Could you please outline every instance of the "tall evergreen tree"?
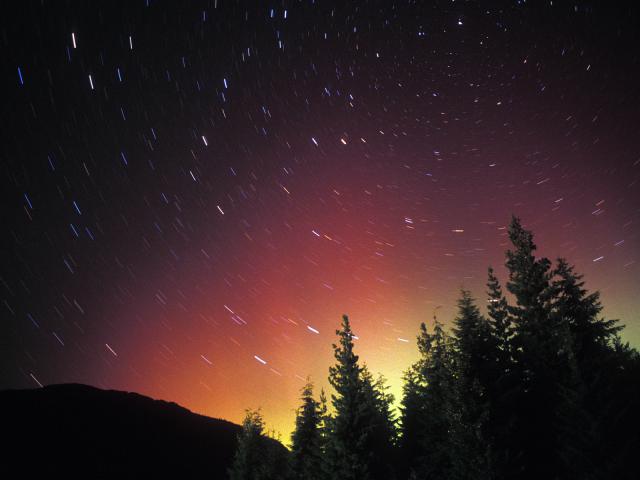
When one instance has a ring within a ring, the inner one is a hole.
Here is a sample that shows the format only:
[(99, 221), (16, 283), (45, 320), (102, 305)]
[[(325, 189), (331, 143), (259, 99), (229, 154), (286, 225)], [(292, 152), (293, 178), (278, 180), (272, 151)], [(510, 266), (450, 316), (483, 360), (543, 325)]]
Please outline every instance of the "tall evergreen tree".
[[(491, 356), (495, 353), (494, 340), (489, 322), (482, 316), (470, 292), (462, 289), (460, 298), (458, 302), (458, 313), (454, 321), (454, 341), (456, 346), (459, 380), (462, 390), (462, 394), (466, 396), (475, 395), (486, 398), (486, 391), (493, 374), (495, 359)], [(477, 403), (485, 402), (484, 398), (477, 398)]]
[(555, 290), (554, 313), (559, 321), (565, 324), (571, 338), (576, 368), (576, 392), (569, 392), (574, 402), (580, 402), (582, 409), (566, 433), (568, 439), (564, 442), (572, 445), (579, 444), (581, 449), (571, 448), (565, 455), (565, 461), (574, 471), (577, 465), (584, 470), (595, 471), (597, 465), (607, 464), (607, 458), (601, 454), (605, 449), (597, 440), (604, 437), (602, 426), (611, 420), (606, 418), (607, 410), (603, 406), (610, 400), (615, 370), (610, 367), (616, 363), (614, 350), (620, 328), (615, 320), (607, 320), (599, 317), (602, 310), (598, 292), (589, 294), (585, 288), (582, 275), (575, 273), (574, 268), (565, 259), (559, 258), (554, 273), (553, 286)]
[(617, 337), (613, 342), (611, 351), (607, 358), (607, 381), (600, 386), (603, 392), (602, 399), (598, 412), (598, 459), (603, 471), (603, 478), (614, 480), (635, 480), (637, 476), (637, 453), (640, 449), (640, 431), (638, 427), (640, 423), (640, 353)]
[(517, 393), (515, 407), (514, 443), (518, 448), (517, 469), (515, 473), (521, 478), (567, 478), (566, 463), (562, 456), (563, 447), (562, 439), (566, 437), (565, 418), (573, 418), (579, 408), (575, 403), (575, 367), (571, 341), (566, 324), (553, 314), (554, 289), (551, 283), (551, 263), (547, 258), (535, 258), (536, 246), (533, 241), (533, 235), (522, 227), (519, 220), (514, 217), (509, 228), (509, 236), (514, 248), (508, 251), (506, 264), (509, 271), (508, 289), (516, 298), (516, 305), (509, 308), (515, 323), (515, 334), (512, 342), (516, 368)]
[(422, 422), (425, 406), (423, 389), (424, 387), (420, 374), (420, 369), (414, 364), (403, 374), (403, 395), (401, 400), (400, 413), (400, 437), (399, 441), (400, 455), (400, 465), (399, 472), (400, 478), (408, 478), (411, 471), (415, 472), (422, 454), (422, 446), (421, 442), (423, 433)]
[(336, 393), (331, 397), (334, 410), (327, 447), (327, 459), (331, 478), (341, 480), (361, 480), (389, 478), (390, 469), (389, 446), (383, 439), (387, 432), (389, 416), (389, 399), (379, 385), (374, 384), (369, 373), (358, 362), (358, 357), (353, 350), (353, 334), (348, 317), (344, 315), (340, 330), (335, 331), (339, 338), (339, 343), (333, 345), (336, 364), (330, 368), (329, 380)]
[(417, 344), (420, 355), (419, 359), (404, 373), (403, 397), (401, 401), (400, 436), (400, 447), (404, 468), (402, 472), (404, 477), (416, 477), (418, 472), (422, 473), (425, 454), (424, 447), (426, 434), (424, 421), (428, 404), (426, 391), (427, 381), (425, 375), (431, 360), (433, 337), (427, 330), (425, 322), (420, 324), (420, 331), (417, 337)]
[(388, 392), (389, 388), (386, 383), (386, 379), (380, 374), (375, 380), (365, 364), (362, 371), (362, 386), (366, 404), (362, 406), (363, 414), (369, 418), (368, 422), (370, 427), (365, 448), (371, 453), (370, 468), (372, 479), (389, 480), (395, 477), (394, 464), (397, 457), (396, 450), (396, 423), (392, 409), (394, 396)]
[(361, 479), (366, 480), (371, 477), (368, 468), (368, 453), (364, 449), (365, 438), (368, 428), (361, 412), (361, 406), (363, 402), (361, 383), (361, 368), (358, 362), (358, 357), (354, 352), (353, 335), (348, 317), (344, 314), (341, 328), (335, 332), (339, 339), (339, 343), (333, 345), (336, 364), (329, 368), (329, 381), (336, 393), (331, 396), (334, 409), (334, 415), (331, 422), (331, 431), (327, 454), (327, 458), (332, 478), (339, 480), (354, 480)]
[(560, 321), (566, 322), (572, 335), (574, 352), (579, 369), (587, 384), (591, 385), (601, 373), (601, 366), (596, 363), (604, 358), (603, 353), (609, 351), (622, 327), (618, 326), (616, 320), (608, 320), (599, 318), (602, 308), (599, 298), (599, 291), (589, 294), (584, 287), (583, 276), (575, 273), (574, 268), (564, 258), (559, 258), (553, 273), (555, 278), (553, 282), (555, 293), (554, 310)]
[(494, 339), (489, 322), (482, 316), (469, 291), (463, 289), (458, 304), (458, 313), (454, 321), (454, 340), (456, 348), (456, 392), (459, 396), (460, 415), (461, 427), (458, 438), (460, 448), (464, 450), (464, 476), (477, 479), (489, 477), (492, 441), (489, 436), (488, 422), (491, 405), (490, 393), (493, 387), (496, 370)]
[(517, 380), (514, 370), (514, 360), (512, 348), (513, 324), (508, 303), (504, 295), (499, 281), (493, 269), (489, 266), (488, 273), (487, 289), (488, 301), (488, 320), (493, 340), (491, 346), (494, 350), (490, 355), (494, 360), (494, 369), (489, 384), (488, 392), (490, 406), (487, 427), (487, 437), (491, 439), (492, 448), (490, 461), (493, 478), (499, 480), (512, 477), (514, 473), (512, 469), (512, 463), (514, 447), (511, 435), (515, 412), (515, 403), (517, 391)]
[(294, 431), (292, 435), (292, 468), (293, 478), (297, 480), (320, 480), (324, 478), (323, 465), (323, 434), (321, 429), (323, 422), (323, 405), (313, 397), (313, 384), (308, 380), (301, 393), (302, 404), (297, 412)]
[(440, 479), (463, 479), (467, 468), (466, 460), (462, 448), (462, 422), (461, 409), (456, 384), (454, 349), (453, 342), (440, 323), (436, 319), (433, 334), (429, 334), (425, 324), (421, 324), (418, 342), (420, 358), (404, 376), (409, 381), (405, 386), (402, 407), (401, 429), (402, 433), (401, 442), (403, 453), (411, 478)]
[(431, 338), (430, 353), (424, 366), (423, 375), (426, 382), (425, 395), (425, 409), (427, 413), (423, 418), (424, 433), (423, 444), (422, 474), (427, 478), (439, 479), (444, 478), (455, 480), (466, 478), (467, 470), (466, 466), (465, 453), (461, 448), (463, 443), (460, 439), (462, 419), (456, 380), (456, 368), (453, 341), (444, 329), (440, 322), (436, 320)]

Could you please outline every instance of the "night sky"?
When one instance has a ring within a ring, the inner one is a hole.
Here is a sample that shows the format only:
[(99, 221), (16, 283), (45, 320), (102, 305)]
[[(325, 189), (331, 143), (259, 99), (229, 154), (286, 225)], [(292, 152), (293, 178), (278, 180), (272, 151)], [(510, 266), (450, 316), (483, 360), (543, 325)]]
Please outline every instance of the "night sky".
[(248, 407), (262, 407), (267, 424), (288, 437), (300, 389), (307, 374), (324, 387), (341, 314), (350, 314), (362, 361), (387, 377), (396, 396), (400, 393), (402, 372), (418, 356), (415, 341), (420, 321), (431, 321), (434, 311), (446, 325), (453, 319), (460, 287), (470, 288), (484, 310), (486, 270), (492, 264), (505, 282), (506, 226), (514, 213), (534, 232), (541, 256), (566, 257), (585, 276), (589, 290), (601, 290), (606, 315), (627, 324), (623, 339), (640, 345), (640, 11), (621, 2), (543, 2), (385, 1), (161, 2), (140, 0), (125, 2), (8, 2), (2, 6), (0, 37), (2, 91), (0, 145), (3, 238), (0, 277), (0, 388), (30, 388), (53, 383), (76, 382), (137, 392), (179, 403), (194, 411), (239, 422)]

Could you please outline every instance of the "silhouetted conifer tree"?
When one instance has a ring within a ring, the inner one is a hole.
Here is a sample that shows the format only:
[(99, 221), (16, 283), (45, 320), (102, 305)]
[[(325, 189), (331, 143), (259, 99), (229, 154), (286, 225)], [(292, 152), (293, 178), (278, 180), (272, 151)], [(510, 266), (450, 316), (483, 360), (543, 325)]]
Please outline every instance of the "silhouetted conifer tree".
[(288, 457), (278, 444), (275, 437), (271, 436), (271, 441), (265, 436), (264, 421), (260, 410), (247, 410), (238, 439), (238, 443), (233, 463), (228, 473), (230, 480), (284, 480), (290, 476)]
[(247, 410), (242, 426), (242, 430), (238, 437), (238, 444), (233, 464), (229, 472), (229, 476), (230, 480), (255, 480), (267, 478), (267, 467), (265, 463), (266, 458), (261, 444), (261, 440), (264, 430), (264, 423), (262, 415), (259, 410)]
[[(558, 319), (566, 324), (571, 338), (575, 359), (578, 390), (577, 394), (570, 392), (575, 401), (579, 401), (583, 408), (579, 417), (574, 420), (576, 427), (569, 429), (565, 441), (570, 447), (579, 442), (581, 449), (570, 448), (563, 456), (566, 464), (570, 465), (576, 474), (584, 476), (582, 469), (594, 473), (591, 478), (599, 478), (607, 473), (605, 465), (612, 463), (608, 446), (621, 440), (617, 438), (607, 438), (606, 432), (610, 425), (617, 422), (634, 404), (638, 406), (638, 397), (623, 395), (619, 399), (616, 392), (619, 373), (630, 366), (627, 362), (633, 355), (629, 356), (621, 349), (618, 334), (622, 328), (615, 320), (609, 320), (599, 317), (602, 310), (598, 292), (589, 294), (585, 288), (582, 275), (576, 274), (573, 267), (564, 259), (560, 258), (554, 271), (553, 286), (555, 290), (554, 312)], [(608, 408), (612, 403), (617, 405), (612, 409)], [(581, 467), (580, 471), (575, 472), (576, 466)]]
[(562, 439), (566, 437), (566, 420), (578, 417), (580, 408), (577, 402), (575, 364), (572, 342), (566, 323), (553, 314), (553, 306), (555, 291), (551, 282), (551, 262), (545, 258), (537, 259), (534, 254), (536, 247), (531, 233), (523, 228), (518, 219), (514, 217), (509, 228), (509, 236), (514, 248), (508, 251), (506, 264), (509, 271), (508, 289), (516, 298), (516, 305), (509, 308), (515, 323), (515, 332), (512, 345), (516, 368), (517, 396), (514, 403), (515, 413), (514, 434), (511, 439), (518, 448), (517, 468), (515, 474), (524, 479), (557, 478), (567, 478), (568, 474), (562, 452), (568, 448), (578, 448), (578, 445), (563, 445)]
[(640, 405), (640, 354), (627, 343), (623, 343), (619, 337), (613, 341), (612, 349), (607, 359), (607, 381), (600, 385), (602, 399), (598, 414), (598, 462), (603, 478), (614, 480), (636, 480), (638, 473), (637, 465), (638, 453), (640, 449)]
[(401, 465), (398, 471), (400, 478), (408, 478), (411, 472), (416, 470), (422, 456), (422, 441), (423, 429), (422, 420), (425, 406), (423, 384), (418, 366), (414, 364), (403, 374), (403, 394), (400, 409), (401, 414), (400, 419), (400, 436), (399, 440), (400, 456)]
[[(327, 447), (327, 463), (331, 479), (358, 480), (389, 478), (391, 457), (379, 451), (383, 443), (381, 439), (387, 427), (384, 420), (388, 412), (381, 411), (388, 407), (389, 397), (371, 382), (371, 377), (358, 363), (358, 357), (353, 350), (353, 333), (347, 316), (344, 315), (341, 329), (335, 331), (339, 338), (339, 343), (333, 345), (336, 364), (330, 368), (329, 380), (336, 392), (332, 397), (334, 413), (330, 423), (330, 432)], [(384, 445), (385, 451), (392, 445)]]
[(401, 412), (402, 449), (410, 478), (463, 479), (468, 466), (461, 450), (463, 442), (461, 407), (456, 382), (456, 368), (453, 342), (440, 323), (435, 321), (433, 334), (429, 334), (425, 324), (421, 324), (418, 340), (420, 358), (408, 371), (404, 377), (409, 381), (405, 386)]
[(555, 292), (554, 307), (557, 317), (568, 324), (573, 340), (573, 348), (578, 368), (586, 383), (590, 385), (597, 381), (596, 377), (600, 375), (602, 366), (599, 364), (610, 349), (618, 333), (623, 328), (617, 325), (617, 321), (599, 318), (602, 308), (599, 298), (599, 291), (589, 294), (584, 288), (583, 275), (576, 274), (573, 267), (564, 259), (560, 258), (553, 273), (555, 278), (553, 284)]
[(495, 381), (496, 373), (496, 350), (490, 324), (481, 314), (469, 291), (463, 289), (458, 304), (458, 313), (454, 321), (453, 333), (456, 350), (456, 392), (459, 396), (460, 416), (460, 428), (457, 439), (459, 446), (465, 453), (461, 460), (464, 470), (463, 477), (480, 479), (489, 477), (490, 462), (492, 445), (489, 433), (488, 424), (491, 401), (489, 394)]
[(324, 412), (322, 403), (313, 398), (313, 384), (308, 380), (301, 393), (302, 404), (297, 412), (294, 432), (292, 434), (292, 466), (293, 478), (297, 480), (320, 480), (324, 478), (323, 461), (323, 434), (322, 429)]
[(375, 380), (365, 364), (362, 370), (362, 386), (366, 404), (362, 406), (363, 413), (367, 416), (370, 430), (367, 436), (367, 441), (365, 447), (371, 454), (370, 469), (372, 479), (387, 480), (393, 479), (395, 475), (393, 464), (397, 457), (396, 450), (396, 423), (392, 409), (394, 398), (388, 391), (385, 378), (380, 375)]
[(487, 391), (489, 398), (489, 418), (487, 423), (486, 434), (492, 444), (490, 460), (493, 479), (499, 480), (511, 477), (512, 473), (510, 469), (513, 457), (514, 445), (510, 437), (515, 417), (515, 401), (517, 397), (517, 380), (514, 370), (514, 359), (512, 350), (513, 324), (509, 310), (509, 306), (493, 269), (489, 266), (488, 273), (487, 290), (488, 300), (488, 319), (493, 339), (492, 345), (493, 351), (490, 355), (494, 360), (494, 367)]
[(498, 279), (495, 275), (493, 268), (489, 267), (488, 272), (487, 292), (488, 298), (488, 315), (494, 339), (494, 345), (496, 349), (496, 359), (499, 369), (502, 374), (507, 373), (512, 367), (512, 353), (510, 349), (513, 332), (513, 327), (508, 305), (507, 301), (503, 293)]

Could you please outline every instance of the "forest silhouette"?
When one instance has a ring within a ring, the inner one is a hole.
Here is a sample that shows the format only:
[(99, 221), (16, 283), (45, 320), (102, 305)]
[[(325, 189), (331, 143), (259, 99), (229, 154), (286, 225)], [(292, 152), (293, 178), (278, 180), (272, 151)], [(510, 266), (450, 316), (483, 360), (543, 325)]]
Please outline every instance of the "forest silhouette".
[(537, 258), (533, 235), (513, 216), (508, 231), (512, 246), (506, 253), (507, 278), (504, 290), (492, 267), (487, 270), (487, 314), (483, 316), (472, 293), (462, 289), (452, 327), (449, 331), (434, 317), (433, 326), (422, 323), (416, 340), (420, 359), (406, 370), (399, 416), (391, 409), (394, 400), (381, 376), (376, 379), (354, 351), (354, 333), (345, 314), (334, 345), (335, 364), (329, 368), (330, 398), (322, 390), (316, 397), (311, 380), (303, 387), (289, 454), (261, 448), (259, 440), (265, 433), (261, 411), (247, 411), (229, 475), (232, 480), (284, 479), (289, 480), (381, 480), (622, 479), (638, 478), (634, 458), (640, 451), (640, 355), (619, 337), (623, 326), (615, 320), (604, 319), (598, 293), (587, 292), (581, 275), (562, 257), (553, 264), (548, 258)]
[(437, 318), (421, 324), (417, 334), (418, 360), (404, 372), (399, 411), (383, 376), (375, 376), (357, 354), (356, 335), (346, 314), (343, 318), (333, 347), (335, 360), (328, 370), (329, 392), (317, 391), (310, 379), (302, 388), (289, 450), (268, 433), (261, 410), (248, 410), (242, 426), (198, 415), (174, 404), (124, 392), (108, 391), (82, 385), (51, 385), (44, 388), (0, 391), (0, 423), (7, 442), (0, 451), (0, 460), (6, 472), (21, 471), (26, 477), (97, 478), (207, 478), (241, 480), (629, 480), (638, 478), (636, 460), (640, 447), (640, 354), (621, 340), (622, 324), (603, 317), (598, 293), (587, 292), (582, 278), (566, 260), (537, 257), (533, 236), (514, 216), (508, 230), (511, 245), (505, 263), (508, 276), (502, 282), (489, 267), (485, 289), (486, 313), (482, 313), (476, 297), (466, 290), (460, 291), (457, 313), (447, 329)]

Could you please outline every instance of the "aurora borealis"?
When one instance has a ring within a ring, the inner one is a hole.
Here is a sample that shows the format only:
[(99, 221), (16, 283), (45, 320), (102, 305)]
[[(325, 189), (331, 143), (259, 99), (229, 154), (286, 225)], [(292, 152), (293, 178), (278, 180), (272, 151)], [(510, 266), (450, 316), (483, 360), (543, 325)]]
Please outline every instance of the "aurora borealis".
[(566, 257), (585, 277), (589, 290), (601, 290), (606, 315), (627, 324), (623, 339), (640, 345), (640, 136), (640, 78), (637, 7), (602, 5), (592, 2), (324, 2), (153, 2), (14, 2), (1, 27), (3, 97), (1, 140), (3, 225), (0, 388), (23, 388), (70, 381), (130, 391), (177, 402), (196, 412), (240, 422), (245, 408), (261, 406), (268, 425), (289, 436), (299, 391), (307, 375), (325, 388), (336, 329), (343, 313), (350, 315), (362, 361), (387, 377), (396, 396), (400, 393), (401, 374), (416, 356), (415, 338), (420, 323), (436, 315), (448, 324), (461, 286), (469, 288), (483, 305), (487, 267), (491, 264), (505, 281), (506, 224), (514, 213), (534, 232), (541, 256)]

